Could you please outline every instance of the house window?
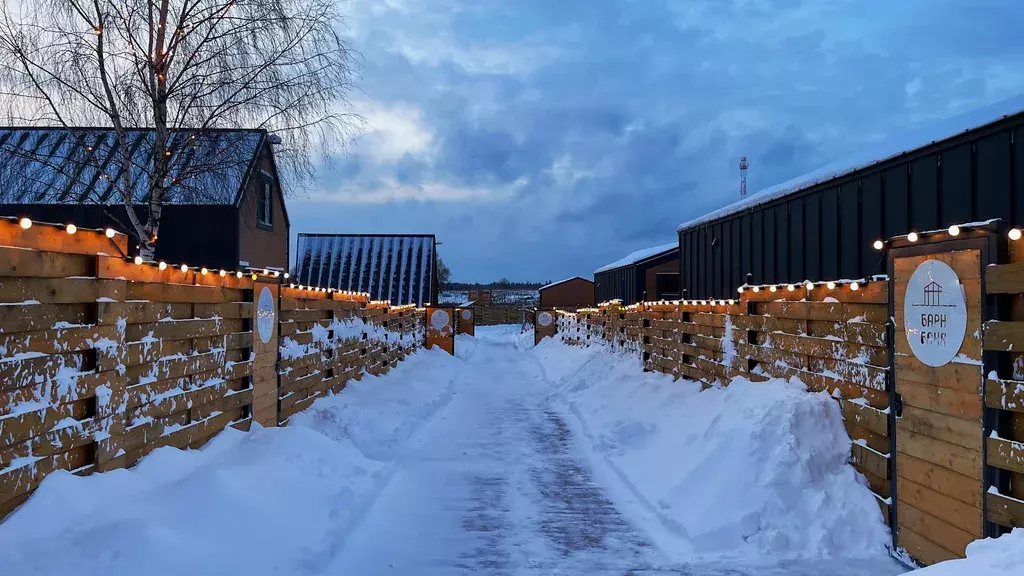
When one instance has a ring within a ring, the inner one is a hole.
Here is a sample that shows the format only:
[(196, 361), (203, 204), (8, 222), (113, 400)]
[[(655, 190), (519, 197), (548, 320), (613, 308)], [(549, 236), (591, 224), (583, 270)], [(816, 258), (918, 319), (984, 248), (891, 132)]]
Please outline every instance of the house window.
[(257, 213), (258, 223), (260, 226), (269, 228), (273, 226), (272, 211), (273, 204), (272, 183), (268, 181), (264, 181), (263, 186), (258, 198)]

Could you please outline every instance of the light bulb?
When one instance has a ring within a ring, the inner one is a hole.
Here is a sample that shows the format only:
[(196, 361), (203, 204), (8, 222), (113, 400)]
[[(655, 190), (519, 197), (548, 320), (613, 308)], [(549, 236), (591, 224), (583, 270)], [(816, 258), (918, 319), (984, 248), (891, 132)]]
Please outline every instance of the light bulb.
[(166, 262), (161, 261), (158, 265), (159, 270), (163, 271), (164, 270), (168, 267), (167, 266)]
[(264, 275), (269, 275), (270, 273), (268, 269), (264, 269), (263, 272)]
[(73, 224), (68, 224), (66, 227), (66, 232), (71, 235), (75, 234), (77, 231), (77, 227)]
[(734, 299), (730, 299), (728, 302), (730, 306), (731, 305), (735, 304), (735, 300)]
[(907, 236), (908, 241), (912, 242), (916, 242), (919, 238), (917, 233), (915, 232), (910, 232)]
[(138, 256), (134, 257), (134, 262), (136, 265), (140, 265), (143, 264), (143, 259), (141, 256)]
[(200, 272), (201, 272), (202, 275), (207, 275), (209, 271), (208, 270), (207, 268), (203, 267)]
[(830, 281), (830, 282), (827, 283), (827, 288), (830, 290), (834, 290), (836, 286), (835, 282)]
[(738, 294), (739, 293), (742, 294), (744, 290), (744, 288), (742, 286), (737, 289)]
[(239, 271), (236, 272), (236, 277), (240, 279), (243, 277), (243, 272)]
[(32, 227), (32, 220), (26, 217), (27, 218), (20, 218), (19, 223), (20, 227), (26, 230)]
[(948, 230), (949, 234), (954, 237), (959, 235), (960, 233), (960, 227), (956, 225), (951, 225)]
[(284, 278), (287, 279), (290, 277), (290, 274), (287, 272), (284, 273)]
[(813, 290), (814, 286), (813, 282), (809, 281), (808, 280), (805, 284), (805, 287), (808, 291)]
[(188, 266), (184, 264), (183, 263), (180, 267), (181, 272), (186, 273), (188, 272)]
[(850, 286), (851, 290), (855, 291), (859, 290), (859, 286), (860, 287), (858, 282), (852, 282)]
[(795, 291), (795, 285), (791, 284), (790, 283), (787, 287), (787, 290), (791, 292)]
[(221, 269), (219, 272), (219, 274), (221, 277), (225, 277), (227, 273), (226, 270)]
[(105, 231), (105, 234), (107, 238), (111, 238), (111, 239), (115, 236), (116, 232), (114, 229), (108, 227)]
[(277, 278), (280, 276), (280, 272), (278, 271), (274, 271), (273, 275), (276, 279)]
[(1021, 229), (1014, 228), (1009, 231), (1008, 235), (1010, 239), (1015, 241), (1021, 239), (1022, 235)]
[(757, 286), (754, 286), (752, 289), (752, 290), (754, 293), (758, 293), (760, 290), (761, 289)]
[(773, 285), (771, 286), (770, 286), (769, 290), (774, 293), (775, 292), (777, 291), (777, 287)]
[(884, 247), (884, 242), (881, 240), (876, 240), (873, 245), (875, 250), (881, 251)]

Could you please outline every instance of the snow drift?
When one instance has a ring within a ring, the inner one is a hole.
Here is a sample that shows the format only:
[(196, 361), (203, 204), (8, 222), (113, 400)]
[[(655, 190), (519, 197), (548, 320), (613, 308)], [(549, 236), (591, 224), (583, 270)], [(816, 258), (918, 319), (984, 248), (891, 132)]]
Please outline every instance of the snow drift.
[(64, 471), (49, 475), (28, 502), (0, 524), (0, 574), (85, 575), (279, 574), (300, 575), (322, 573), (352, 528), (388, 480), (396, 464), (385, 458), (386, 450), (409, 436), (450, 398), (452, 379), (459, 361), (440, 351), (417, 351), (385, 377), (366, 376), (337, 395), (318, 399), (308, 411), (293, 417), (288, 428), (255, 428), (249, 433), (228, 428), (200, 450), (183, 451), (168, 446), (154, 451), (134, 467), (80, 478)]
[(885, 554), (888, 535), (878, 505), (863, 480), (848, 463), (851, 442), (845, 430), (838, 402), (823, 393), (810, 393), (800, 382), (777, 380), (756, 384), (740, 377), (727, 386), (701, 391), (701, 385), (656, 373), (644, 373), (635, 357), (621, 355), (603, 347), (587, 349), (570, 347), (554, 338), (542, 342), (534, 352), (551, 378), (560, 382), (560, 394), (569, 410), (577, 416), (593, 449), (640, 502), (677, 539), (679, 557), (732, 558), (765, 554), (782, 558), (877, 557)]

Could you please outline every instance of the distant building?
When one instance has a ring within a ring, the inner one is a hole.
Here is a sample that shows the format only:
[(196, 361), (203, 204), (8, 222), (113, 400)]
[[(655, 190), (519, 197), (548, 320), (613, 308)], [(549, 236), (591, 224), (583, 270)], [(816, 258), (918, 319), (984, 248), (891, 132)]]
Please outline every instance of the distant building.
[(617, 299), (628, 305), (637, 302), (680, 298), (679, 281), (679, 244), (672, 243), (636, 251), (621, 259), (595, 271), (595, 289), (597, 302), (602, 302)]
[(300, 233), (298, 237), (294, 283), (357, 292), (369, 292), (371, 300), (385, 300), (397, 305), (411, 304), (422, 305), (438, 302), (438, 291), (436, 257), (436, 239), (434, 235), (361, 235)]
[[(286, 268), (288, 261), (289, 222), (270, 136), (264, 130), (208, 130), (200, 132), (176, 132), (171, 135), (172, 175), (177, 182), (165, 199), (155, 257), (173, 264), (233, 269), (241, 266)], [(122, 156), (112, 129), (0, 128), (0, 214), (87, 228), (111, 227), (129, 235), (129, 257), (137, 253), (139, 240), (129, 223), (121, 183), (124, 172)], [(134, 174), (134, 210), (143, 224), (147, 220), (149, 179), (154, 131), (146, 129), (129, 130), (129, 168)]]
[(543, 308), (554, 308), (575, 309), (595, 305), (595, 299), (594, 282), (577, 276), (573, 278), (567, 279), (544, 286), (539, 289), (539, 306)]

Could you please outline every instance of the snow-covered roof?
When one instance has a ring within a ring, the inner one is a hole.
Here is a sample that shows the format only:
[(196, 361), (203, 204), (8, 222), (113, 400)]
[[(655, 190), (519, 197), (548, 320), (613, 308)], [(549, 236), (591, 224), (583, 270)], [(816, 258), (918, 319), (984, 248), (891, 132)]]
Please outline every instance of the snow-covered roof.
[(542, 287), (538, 290), (543, 290), (549, 288), (577, 279), (592, 283), (592, 281), (584, 278), (580, 276), (576, 276), (569, 278), (556, 282), (551, 283)]
[(675, 242), (667, 244), (661, 245), (636, 251), (621, 259), (595, 270), (595, 274), (604, 272), (625, 266), (637, 263), (644, 260), (661, 255), (675, 249), (678, 249), (678, 242)]
[(764, 189), (744, 199), (684, 223), (677, 227), (679, 231), (733, 214), (771, 201), (810, 187), (886, 161), (904, 154), (956, 136), (964, 132), (985, 126), (1024, 112), (1024, 94), (956, 116), (920, 129), (895, 135), (861, 150), (857, 153), (785, 182)]
[[(124, 169), (120, 144), (113, 130), (105, 128), (0, 128), (0, 203), (23, 204), (123, 204), (121, 185)], [(172, 131), (168, 142), (170, 173), (174, 183), (164, 201), (170, 204), (236, 205), (241, 197), (244, 183), (267, 136), (264, 130)], [(150, 129), (129, 129), (126, 137), (129, 154), (127, 170), (132, 174), (132, 199), (135, 204), (148, 202), (149, 176), (152, 172), (154, 131)]]
[(397, 305), (412, 304), (422, 305), (431, 302), (436, 274), (434, 267), (435, 236), (431, 235), (367, 235), (299, 234), (297, 245), (297, 271), (295, 283), (358, 292), (368, 292), (372, 300), (385, 300)]

